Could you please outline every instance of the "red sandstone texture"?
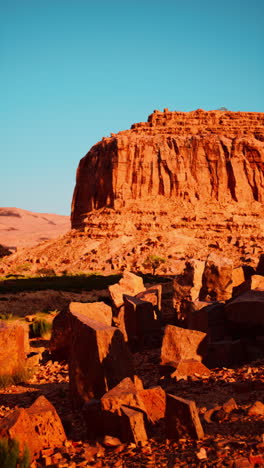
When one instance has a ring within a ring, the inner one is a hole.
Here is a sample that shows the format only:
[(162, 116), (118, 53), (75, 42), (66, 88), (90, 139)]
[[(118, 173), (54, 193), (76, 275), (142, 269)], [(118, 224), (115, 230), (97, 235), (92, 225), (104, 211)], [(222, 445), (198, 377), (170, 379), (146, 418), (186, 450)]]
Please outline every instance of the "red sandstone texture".
[(204, 111), (200, 109), (189, 113), (179, 112), (169, 112), (166, 108), (163, 112), (156, 111), (148, 117), (148, 121), (132, 125), (131, 129), (114, 134), (109, 138), (104, 138), (94, 146), (80, 162), (77, 172), (77, 179), (72, 204), (72, 228), (78, 228), (84, 225), (87, 212), (104, 207), (121, 208), (130, 200), (142, 200), (162, 196), (168, 199), (181, 199), (194, 204), (198, 202), (246, 202), (249, 206), (253, 201), (264, 202), (264, 113), (255, 113), (216, 111)]

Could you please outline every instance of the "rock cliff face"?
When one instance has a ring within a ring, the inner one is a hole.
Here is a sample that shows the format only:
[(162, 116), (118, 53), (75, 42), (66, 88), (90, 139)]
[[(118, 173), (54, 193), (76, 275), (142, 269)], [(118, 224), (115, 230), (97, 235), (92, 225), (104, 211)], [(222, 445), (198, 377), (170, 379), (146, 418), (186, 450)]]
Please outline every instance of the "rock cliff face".
[(255, 202), (264, 202), (264, 113), (253, 113), (197, 110), (189, 113), (169, 112), (166, 108), (163, 112), (156, 111), (148, 117), (148, 122), (133, 124), (130, 130), (114, 134), (93, 146), (86, 156), (80, 161), (72, 204), (72, 228), (80, 228), (88, 223), (84, 220), (89, 212), (105, 207), (119, 209), (136, 200), (144, 205), (145, 201), (155, 200), (160, 197), (194, 205), (208, 203), (241, 203), (249, 205)]

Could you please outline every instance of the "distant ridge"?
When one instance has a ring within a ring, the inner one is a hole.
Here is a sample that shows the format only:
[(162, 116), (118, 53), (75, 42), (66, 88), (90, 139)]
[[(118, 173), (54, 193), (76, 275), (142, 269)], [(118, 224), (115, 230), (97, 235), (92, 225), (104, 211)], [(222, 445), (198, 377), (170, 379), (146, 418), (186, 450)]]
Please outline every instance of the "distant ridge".
[(0, 243), (6, 248), (12, 251), (14, 251), (22, 247), (29, 247), (34, 246), (46, 240), (53, 239), (67, 232), (70, 228), (70, 220), (69, 216), (44, 213), (37, 213), (14, 207), (0, 207)]

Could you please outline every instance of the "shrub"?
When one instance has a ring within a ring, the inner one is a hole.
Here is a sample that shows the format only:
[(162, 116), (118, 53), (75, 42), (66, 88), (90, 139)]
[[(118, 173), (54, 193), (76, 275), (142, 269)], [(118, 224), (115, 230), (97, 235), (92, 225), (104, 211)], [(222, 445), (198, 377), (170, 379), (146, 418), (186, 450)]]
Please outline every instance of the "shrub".
[(49, 333), (51, 331), (52, 325), (51, 323), (44, 319), (36, 319), (32, 324), (31, 322), (29, 329), (30, 337), (32, 338), (39, 337), (43, 337)]
[(0, 464), (1, 468), (29, 468), (30, 464), (30, 460), (28, 447), (25, 447), (22, 456), (19, 455), (19, 444), (17, 440), (13, 439), (0, 439)]
[(143, 267), (146, 268), (151, 268), (152, 270), (152, 274), (155, 275), (156, 269), (162, 264), (166, 262), (166, 259), (162, 257), (156, 255), (150, 254), (152, 255), (148, 255), (143, 264)]
[(26, 366), (18, 370), (11, 375), (0, 375), (0, 389), (5, 388), (12, 385), (16, 385), (28, 381), (32, 376), (34, 372), (34, 370)]

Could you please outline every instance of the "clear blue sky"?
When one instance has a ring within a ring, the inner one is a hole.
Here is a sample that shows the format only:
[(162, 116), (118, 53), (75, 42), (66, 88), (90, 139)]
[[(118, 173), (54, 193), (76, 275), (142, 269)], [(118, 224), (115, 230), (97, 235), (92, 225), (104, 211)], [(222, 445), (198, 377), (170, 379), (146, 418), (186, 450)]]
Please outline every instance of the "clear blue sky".
[(1, 165), (0, 206), (14, 206), (34, 211), (69, 214), (76, 170), (79, 160), (97, 141), (113, 132), (129, 128), (132, 123), (146, 120), (148, 115), (155, 109), (164, 109), (188, 111), (198, 108), (214, 109), (224, 106), (231, 110), (254, 111), (264, 112), (264, 0), (19, 0), (0, 0), (0, 143)]

